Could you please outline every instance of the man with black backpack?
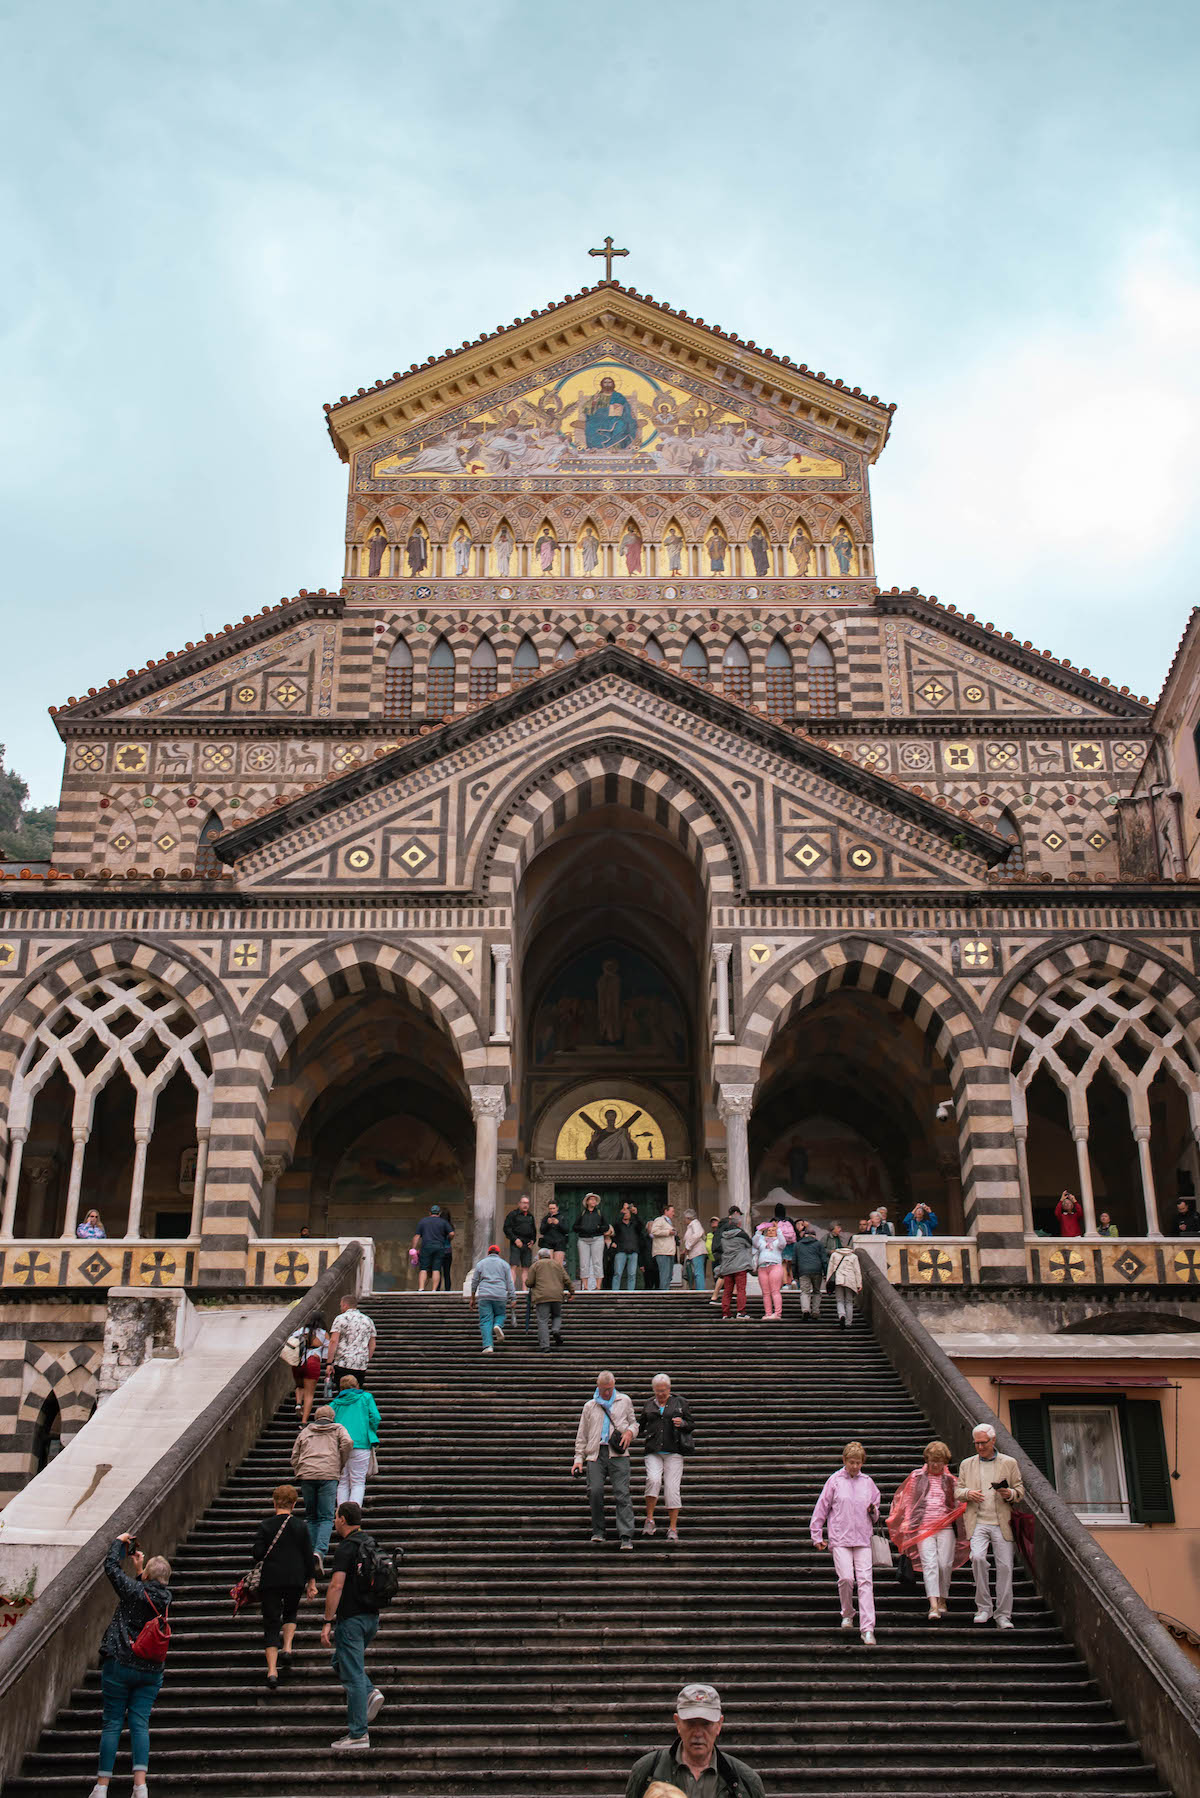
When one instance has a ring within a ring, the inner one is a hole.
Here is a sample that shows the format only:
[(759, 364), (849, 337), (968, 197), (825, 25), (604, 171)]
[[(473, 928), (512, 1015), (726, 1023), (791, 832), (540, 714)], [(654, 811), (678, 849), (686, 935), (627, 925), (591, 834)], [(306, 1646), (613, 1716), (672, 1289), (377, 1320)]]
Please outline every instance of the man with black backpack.
[(395, 1555), (380, 1549), (374, 1538), (361, 1530), (362, 1511), (359, 1505), (346, 1500), (337, 1510), (334, 1527), (338, 1540), (332, 1563), (332, 1574), (326, 1597), (322, 1645), (333, 1650), (332, 1666), (347, 1694), (347, 1735), (331, 1743), (334, 1750), (365, 1750), (370, 1748), (369, 1725), (385, 1702), (384, 1694), (374, 1687), (365, 1669), (366, 1652), (379, 1627), (379, 1611), (394, 1599), (398, 1586)]

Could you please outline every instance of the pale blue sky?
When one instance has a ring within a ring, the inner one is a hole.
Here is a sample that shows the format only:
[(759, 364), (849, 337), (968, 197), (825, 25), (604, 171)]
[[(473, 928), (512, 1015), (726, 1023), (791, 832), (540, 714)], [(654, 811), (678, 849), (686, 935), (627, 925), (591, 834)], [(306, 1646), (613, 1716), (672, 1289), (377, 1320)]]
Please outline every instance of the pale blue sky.
[(120, 0), (40, 6), (0, 2), (0, 239), (6, 253), (0, 296), (0, 556), (5, 634), (0, 737), (40, 803), (56, 798), (62, 752), (45, 708), (298, 588), (339, 585), (345, 474), (325, 436), (321, 403), (560, 297), (596, 277), (585, 250), (609, 232), (634, 252), (619, 272), (632, 286), (899, 403), (891, 443), (873, 475), (880, 582), (914, 585), (1142, 691), (1155, 693), (1197, 591), (1200, 470), (1200, 11), (1191, 0), (1019, 0), (975, 7), (932, 0), (741, 0), (612, 0), (602, 9), (531, 0), (335, 5), (319, 0), (212, 0), (192, 9)]

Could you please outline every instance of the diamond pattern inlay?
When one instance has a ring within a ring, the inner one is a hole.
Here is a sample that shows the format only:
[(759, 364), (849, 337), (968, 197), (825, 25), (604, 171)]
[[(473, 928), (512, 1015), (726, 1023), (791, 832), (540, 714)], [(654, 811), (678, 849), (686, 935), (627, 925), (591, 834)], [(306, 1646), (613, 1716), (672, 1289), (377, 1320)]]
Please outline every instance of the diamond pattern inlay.
[(413, 837), (396, 852), (396, 859), (411, 872), (415, 873), (427, 862), (432, 859), (431, 852)]

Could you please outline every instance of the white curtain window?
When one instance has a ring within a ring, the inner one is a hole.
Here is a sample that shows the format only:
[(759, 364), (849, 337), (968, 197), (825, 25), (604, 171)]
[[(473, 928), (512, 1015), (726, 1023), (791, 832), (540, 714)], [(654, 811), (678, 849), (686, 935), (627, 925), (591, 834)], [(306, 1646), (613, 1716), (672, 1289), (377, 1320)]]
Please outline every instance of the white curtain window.
[(1117, 1407), (1100, 1405), (1072, 1406), (1051, 1405), (1049, 1415), (1054, 1464), (1054, 1483), (1059, 1493), (1082, 1520), (1129, 1520), (1129, 1505)]

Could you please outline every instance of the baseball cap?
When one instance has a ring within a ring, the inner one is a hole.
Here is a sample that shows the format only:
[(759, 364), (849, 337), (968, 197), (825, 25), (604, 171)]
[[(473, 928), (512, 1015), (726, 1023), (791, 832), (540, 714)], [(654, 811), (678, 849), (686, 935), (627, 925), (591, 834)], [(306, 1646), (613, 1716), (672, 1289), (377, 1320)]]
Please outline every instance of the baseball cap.
[(430, 1205), (430, 1215), (440, 1215), (441, 1209), (440, 1205), (435, 1203)]
[(723, 1715), (719, 1694), (715, 1688), (707, 1684), (689, 1683), (681, 1689), (676, 1700), (675, 1714), (682, 1719), (698, 1718), (710, 1721), (720, 1721)]

